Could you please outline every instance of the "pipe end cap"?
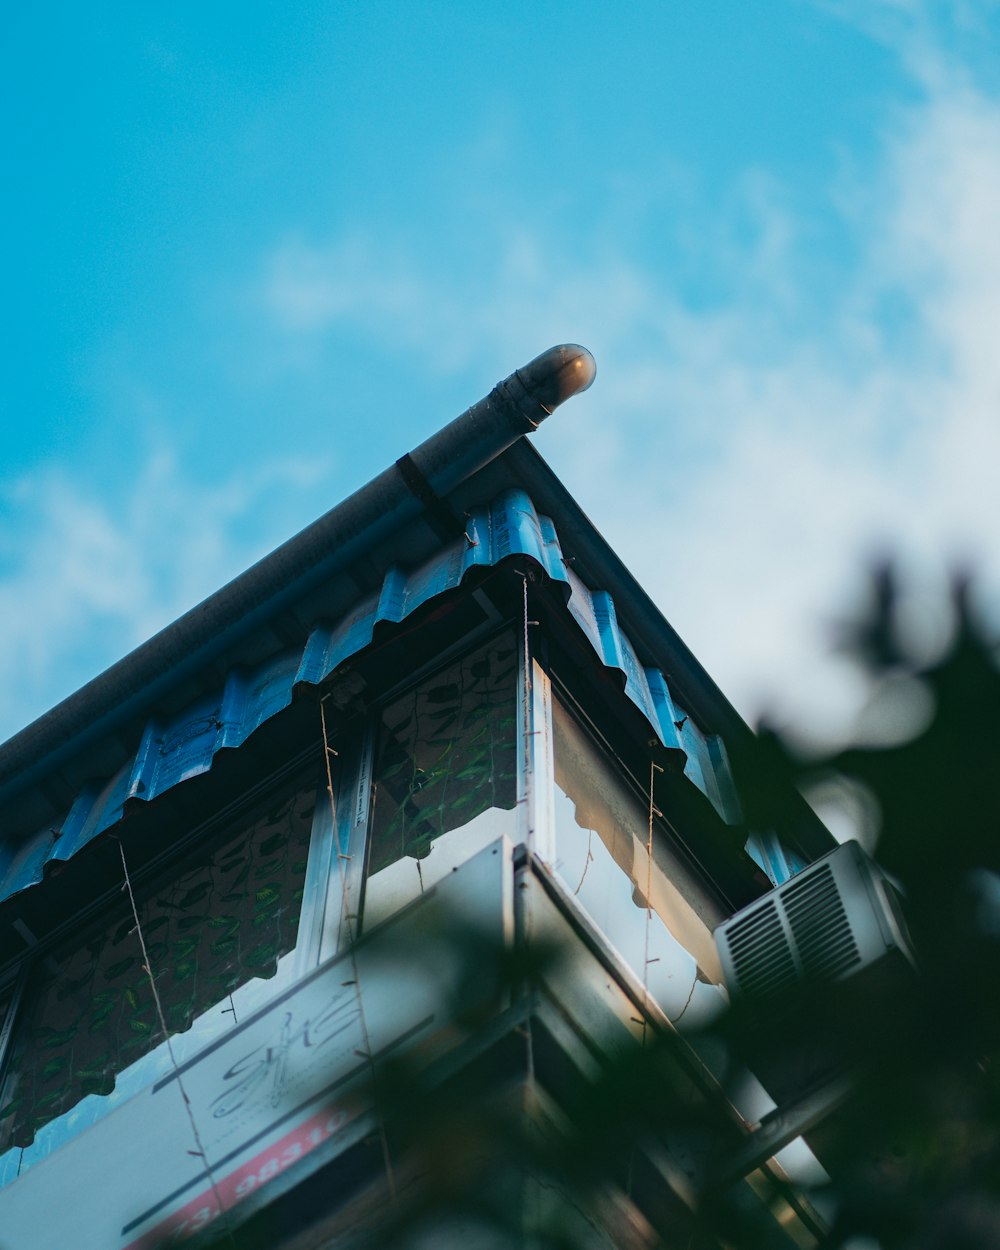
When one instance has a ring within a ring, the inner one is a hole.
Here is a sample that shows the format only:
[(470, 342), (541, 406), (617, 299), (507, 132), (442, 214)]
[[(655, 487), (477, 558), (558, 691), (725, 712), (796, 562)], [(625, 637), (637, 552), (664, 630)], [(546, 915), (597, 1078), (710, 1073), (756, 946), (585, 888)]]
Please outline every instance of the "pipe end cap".
[(542, 416), (548, 415), (567, 399), (588, 389), (594, 381), (597, 369), (595, 359), (588, 349), (576, 344), (564, 344), (548, 349), (518, 371), (518, 376), (525, 390), (543, 411)]

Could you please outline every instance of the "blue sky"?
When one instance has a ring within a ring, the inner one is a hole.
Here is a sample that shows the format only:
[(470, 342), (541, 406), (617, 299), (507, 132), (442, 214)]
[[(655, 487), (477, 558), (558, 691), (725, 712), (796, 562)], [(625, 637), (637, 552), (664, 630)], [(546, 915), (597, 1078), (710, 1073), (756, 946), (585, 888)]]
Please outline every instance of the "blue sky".
[(1000, 13), (994, 4), (695, 0), (484, 3), (331, 0), (327, 3), (53, 6), (14, 17), (1, 53), (8, 134), (0, 494), (0, 738), (18, 729), (399, 456), (549, 344), (579, 340), (598, 357), (598, 382), (539, 432), (538, 446), (747, 717), (767, 704), (794, 718), (847, 714), (859, 699), (857, 681), (825, 655), (824, 625), (859, 589), (864, 558), (887, 544), (907, 561), (915, 603), (948, 560), (969, 556), (981, 571), (985, 600), (997, 597), (1000, 531), (993, 478), (1000, 442)]

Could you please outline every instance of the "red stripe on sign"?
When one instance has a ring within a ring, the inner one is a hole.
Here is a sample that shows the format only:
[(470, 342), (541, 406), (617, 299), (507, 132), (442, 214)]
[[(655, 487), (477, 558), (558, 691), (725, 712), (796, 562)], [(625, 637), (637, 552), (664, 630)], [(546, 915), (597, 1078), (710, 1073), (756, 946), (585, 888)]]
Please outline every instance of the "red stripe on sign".
[(220, 1180), (126, 1246), (123, 1250), (147, 1250), (177, 1243), (210, 1225), (223, 1211), (231, 1209), (243, 1199), (330, 1138), (346, 1124), (348, 1117), (344, 1110), (315, 1114), (236, 1170)]

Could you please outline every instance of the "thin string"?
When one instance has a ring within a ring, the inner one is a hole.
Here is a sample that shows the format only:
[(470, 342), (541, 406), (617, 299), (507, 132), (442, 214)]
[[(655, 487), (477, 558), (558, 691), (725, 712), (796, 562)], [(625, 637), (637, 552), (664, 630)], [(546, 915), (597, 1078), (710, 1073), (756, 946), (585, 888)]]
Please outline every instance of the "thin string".
[(522, 574), (523, 602), (523, 637), (525, 661), (525, 699), (529, 698), (531, 687), (531, 678), (528, 664), (529, 650), (528, 590), (528, 578), (526, 574)]
[(397, 1191), (388, 1140), (379, 1104), (375, 1064), (366, 1020), (357, 959), (354, 921), (357, 917), (350, 913), (345, 863), (353, 857), (341, 851), (331, 764), (331, 759), (338, 753), (330, 746), (325, 713), (325, 698), (319, 702), (327, 788), (341, 890), (341, 917), (348, 941), (348, 950), (362, 1036), (363, 1054), (369, 1064), (385, 1174), (391, 1202), (396, 1203)]
[[(163, 1034), (174, 1076), (180, 1091), (197, 1149), (194, 1153), (201, 1158), (206, 1178), (209, 1182), (220, 1216), (225, 1211), (223, 1201), (198, 1129), (191, 1102), (184, 1085), (180, 1069), (173, 1047), (144, 936), (128, 868), (122, 840), (117, 839), (122, 863), (124, 879), (142, 955), (143, 967), (149, 982), (161, 1030)], [(235, 1246), (232, 1230), (228, 1229), (228, 1240)]]
[(523, 662), (524, 670), (522, 719), (524, 742), (523, 774), (524, 778), (524, 800), (526, 805), (528, 844), (531, 848), (533, 835), (531, 791), (532, 781), (531, 756), (531, 694), (532, 690), (531, 659), (529, 640), (529, 625), (528, 578), (525, 573), (521, 573), (523, 593)]
[[(651, 761), (650, 770), (647, 841), (646, 845), (647, 861), (646, 900), (646, 920), (644, 942), (643, 985), (645, 1005), (649, 1003), (648, 974), (649, 964), (659, 960), (649, 958), (650, 927), (652, 920), (651, 893), (653, 824), (654, 816), (662, 816), (662, 812), (655, 806), (654, 799), (655, 772), (663, 773), (665, 769)], [(698, 983), (697, 970), (685, 1003), (679, 1013), (670, 1020), (675, 1026), (684, 1015), (691, 1003)], [(646, 1037), (646, 1021), (643, 1020), (643, 1045)]]
[[(524, 736), (524, 770), (525, 800), (527, 808), (529, 847), (532, 843), (533, 828), (531, 819), (533, 808), (530, 790), (533, 780), (531, 764), (531, 702), (532, 684), (529, 630), (529, 611), (528, 576), (522, 572), (522, 600), (524, 676), (522, 723)], [(535, 1064), (532, 1027), (533, 1013), (529, 1012), (523, 1031), (526, 1045), (527, 1079), (531, 1097), (535, 1096)]]
[(578, 896), (583, 885), (591, 863), (595, 862), (595, 858), (592, 852), (592, 845), (593, 831), (588, 829), (588, 838), (587, 851), (583, 869), (579, 882), (573, 892), (574, 896)]
[(650, 766), (648, 820), (646, 851), (647, 856), (645, 897), (646, 913), (644, 940), (643, 981), (644, 1003), (645, 1012), (642, 1029), (642, 1042), (645, 1046), (648, 1019), (649, 994), (648, 981), (650, 938), (652, 919), (651, 893), (652, 881), (652, 851), (654, 816), (661, 815), (654, 802), (655, 773), (664, 771), (651, 760)]
[[(654, 816), (661, 815), (654, 802), (655, 774), (664, 770), (651, 761), (650, 766), (647, 837), (646, 844), (646, 865), (644, 950), (642, 980), (643, 996), (643, 1009), (641, 1023), (641, 1046), (645, 1049), (649, 1024), (649, 1009), (650, 997), (648, 983), (650, 932), (652, 921), (651, 890), (652, 884), (652, 848)], [(626, 1183), (626, 1195), (631, 1199), (635, 1156), (634, 1146), (629, 1155)]]

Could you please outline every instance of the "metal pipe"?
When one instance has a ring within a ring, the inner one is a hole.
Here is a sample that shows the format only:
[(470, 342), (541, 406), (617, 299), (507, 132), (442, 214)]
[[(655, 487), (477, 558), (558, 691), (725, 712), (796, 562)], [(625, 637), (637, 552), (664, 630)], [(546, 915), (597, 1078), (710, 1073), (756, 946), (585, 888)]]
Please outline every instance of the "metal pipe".
[(564, 401), (588, 388), (596, 376), (596, 364), (590, 352), (577, 345), (564, 345), (551, 348), (498, 384), (491, 393), (411, 452), (409, 458), (436, 495), (443, 496), (491, 460), (520, 436), (531, 433)]
[(108, 734), (158, 699), (173, 684), (211, 662), (248, 633), (402, 525), (414, 519), (523, 435), (532, 432), (560, 403), (590, 386), (597, 370), (592, 355), (582, 346), (566, 345), (551, 348), (501, 382), (489, 394), (351, 496), (0, 746), (0, 802), (9, 800), (103, 734)]

